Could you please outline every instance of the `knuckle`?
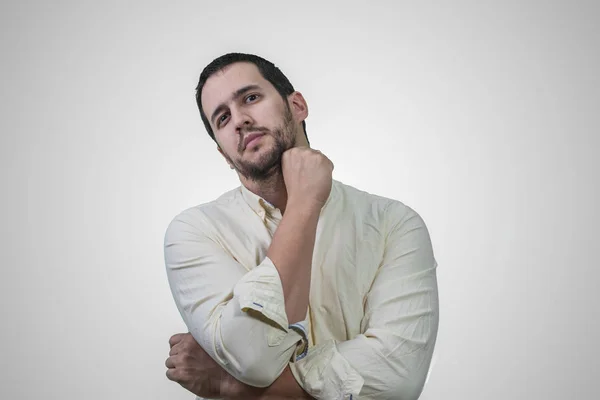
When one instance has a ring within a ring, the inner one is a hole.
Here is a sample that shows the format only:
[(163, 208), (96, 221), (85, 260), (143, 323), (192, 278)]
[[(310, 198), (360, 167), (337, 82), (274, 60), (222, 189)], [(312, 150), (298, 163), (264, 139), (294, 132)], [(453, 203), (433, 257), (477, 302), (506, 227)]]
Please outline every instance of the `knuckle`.
[(181, 383), (185, 381), (183, 374), (179, 371), (175, 370), (174, 373), (174, 381)]
[(181, 383), (191, 382), (192, 380), (192, 375), (188, 369), (184, 368), (179, 370), (177, 376), (177, 381)]
[(175, 367), (181, 364), (181, 355), (177, 354), (179, 355), (175, 355), (168, 358), (170, 358), (170, 362), (173, 367)]

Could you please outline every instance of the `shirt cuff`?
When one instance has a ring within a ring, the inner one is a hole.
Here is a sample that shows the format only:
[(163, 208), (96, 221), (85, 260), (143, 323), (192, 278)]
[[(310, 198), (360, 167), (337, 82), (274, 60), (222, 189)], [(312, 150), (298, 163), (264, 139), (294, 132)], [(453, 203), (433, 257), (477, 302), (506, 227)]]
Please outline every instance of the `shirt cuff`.
[(330, 340), (326, 342), (310, 348), (305, 356), (298, 360), (289, 364), (292, 373), (301, 387), (312, 397), (318, 400), (341, 399), (348, 400), (357, 399), (364, 383), (364, 379), (348, 362), (338, 351), (334, 340)]
[(234, 288), (234, 295), (238, 300), (242, 311), (247, 313), (253, 311), (259, 314), (274, 326), (269, 335), (268, 342), (270, 346), (275, 346), (281, 343), (289, 331), (288, 320), (285, 310), (285, 303), (283, 289), (279, 274), (273, 262), (266, 256), (263, 262), (249, 272), (238, 282)]
[(301, 360), (307, 355), (308, 351), (308, 347), (309, 343), (308, 344), (307, 320), (295, 323), (289, 326), (290, 329), (295, 331), (301, 336), (301, 340), (297, 347), (295, 352), (292, 356), (291, 362), (295, 362)]

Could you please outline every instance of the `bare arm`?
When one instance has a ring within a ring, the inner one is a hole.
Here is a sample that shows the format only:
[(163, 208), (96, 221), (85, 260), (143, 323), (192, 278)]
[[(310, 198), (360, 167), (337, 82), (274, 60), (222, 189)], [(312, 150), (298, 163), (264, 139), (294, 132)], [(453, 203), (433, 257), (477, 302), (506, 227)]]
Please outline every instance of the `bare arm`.
[(296, 147), (285, 152), (282, 156), (282, 171), (288, 196), (284, 216), (276, 231), (267, 255), (273, 262), (279, 273), (284, 293), (286, 314), (290, 324), (304, 320), (307, 314), (310, 286), (312, 260), (316, 234), (316, 230), (320, 212), (330, 193), (332, 186), (332, 177), (333, 163), (325, 156), (321, 152), (302, 147)]
[(275, 233), (267, 255), (272, 260), (278, 271), (281, 279), (285, 301), (285, 308), (289, 323), (294, 323), (305, 319), (308, 306), (311, 275), (311, 267), (316, 234), (316, 229), (320, 212), (320, 207), (309, 204), (294, 204), (292, 199), (286, 207), (286, 211)]

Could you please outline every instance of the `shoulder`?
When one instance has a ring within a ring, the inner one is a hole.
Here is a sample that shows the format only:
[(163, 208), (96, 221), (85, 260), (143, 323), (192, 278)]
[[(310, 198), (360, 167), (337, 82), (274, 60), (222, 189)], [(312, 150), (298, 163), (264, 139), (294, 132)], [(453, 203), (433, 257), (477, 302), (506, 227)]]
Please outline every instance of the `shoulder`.
[(166, 233), (166, 237), (180, 233), (181, 231), (194, 232), (206, 232), (210, 230), (211, 226), (230, 215), (233, 208), (239, 208), (239, 202), (241, 198), (240, 186), (236, 188), (226, 192), (214, 200), (189, 207), (176, 214), (170, 221), (167, 227)]
[(373, 215), (378, 215), (386, 227), (388, 231), (399, 228), (402, 225), (425, 225), (425, 224), (419, 213), (413, 208), (400, 200), (387, 197), (365, 191), (339, 181), (335, 181), (336, 189), (338, 193), (338, 199), (343, 203), (348, 205), (358, 211), (363, 209)]
[(376, 205), (377, 206), (385, 207), (387, 203), (393, 200), (362, 190), (356, 187), (336, 180), (334, 183), (338, 200), (349, 204), (352, 206), (357, 207), (365, 205), (370, 206)]
[(339, 181), (335, 181), (335, 186), (338, 196), (338, 200), (347, 203), (352, 206), (355, 207), (367, 206), (373, 210), (379, 210), (385, 213), (391, 213), (395, 215), (414, 211), (400, 200), (390, 198), (362, 190), (348, 184), (343, 183)]

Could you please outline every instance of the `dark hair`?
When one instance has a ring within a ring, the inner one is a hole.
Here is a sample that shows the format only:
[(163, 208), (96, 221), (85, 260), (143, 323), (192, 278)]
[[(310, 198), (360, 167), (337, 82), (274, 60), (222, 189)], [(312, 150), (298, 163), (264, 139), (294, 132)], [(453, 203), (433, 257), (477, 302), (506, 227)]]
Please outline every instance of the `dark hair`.
[[(205, 67), (200, 76), (198, 84), (196, 88), (196, 100), (202, 120), (209, 135), (216, 142), (215, 136), (201, 103), (201, 96), (203, 88), (208, 78), (217, 72), (229, 65), (238, 62), (250, 62), (257, 66), (263, 78), (270, 82), (275, 88), (281, 96), (288, 107), (287, 96), (296, 91), (286, 76), (271, 62), (259, 56), (250, 54), (240, 53), (228, 53), (217, 58)], [(302, 124), (307, 141), (308, 137), (306, 133), (306, 123), (302, 120)]]

